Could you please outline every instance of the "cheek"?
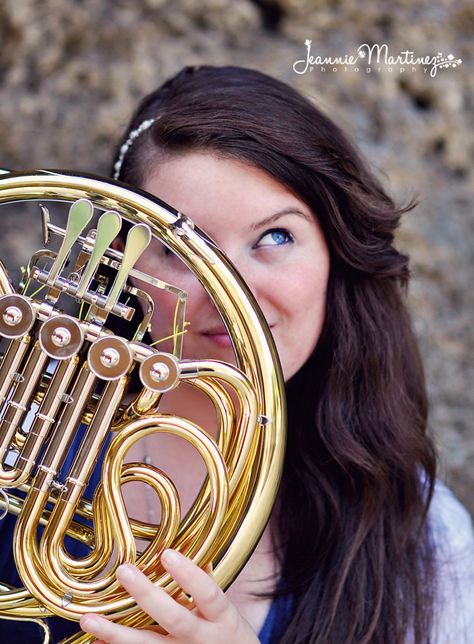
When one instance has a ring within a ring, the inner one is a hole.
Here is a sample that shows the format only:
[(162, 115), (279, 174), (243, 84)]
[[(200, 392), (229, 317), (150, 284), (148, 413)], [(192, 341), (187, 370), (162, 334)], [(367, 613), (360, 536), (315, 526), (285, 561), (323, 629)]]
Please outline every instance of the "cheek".
[[(208, 319), (215, 319), (218, 315), (210, 298), (197, 279), (192, 276), (190, 280), (179, 280), (179, 286), (187, 295), (185, 312), (186, 330), (184, 337), (184, 357), (186, 357), (186, 348), (195, 343), (197, 333)], [(149, 288), (154, 304), (154, 310), (151, 324), (153, 341), (155, 342), (172, 334), (176, 317), (178, 299), (176, 294), (159, 289), (154, 289), (152, 294)], [(172, 351), (173, 342), (171, 339), (155, 345), (157, 349), (164, 351)], [(177, 287), (178, 281), (166, 280)]]
[(165, 331), (171, 334), (173, 321), (176, 309), (177, 299), (174, 294), (163, 291), (153, 293), (154, 310), (152, 325), (155, 331), (158, 327), (161, 334)]
[(278, 284), (279, 299), (277, 305), (281, 319), (280, 328), (275, 330), (275, 338), (283, 369), (286, 380), (296, 373), (309, 357), (317, 344), (324, 322), (326, 309), (327, 271), (320, 266), (302, 267), (298, 270), (288, 271)]
[(303, 264), (285, 272), (285, 276), (280, 288), (282, 305), (287, 309), (288, 318), (301, 321), (306, 319), (305, 325), (312, 326), (318, 326), (325, 314), (328, 277), (328, 267), (326, 263), (321, 263), (316, 266)]
[[(202, 287), (197, 279), (187, 267), (176, 258), (171, 259), (163, 258), (157, 253), (149, 253), (148, 256), (142, 257), (137, 263), (137, 268), (141, 271), (161, 280), (173, 288), (184, 291), (187, 295), (187, 302), (196, 299), (196, 295)], [(165, 289), (156, 288), (148, 285), (136, 279), (136, 283), (150, 294), (155, 304), (155, 316), (158, 309), (167, 314), (170, 310), (174, 311), (177, 300), (177, 294), (170, 292)]]

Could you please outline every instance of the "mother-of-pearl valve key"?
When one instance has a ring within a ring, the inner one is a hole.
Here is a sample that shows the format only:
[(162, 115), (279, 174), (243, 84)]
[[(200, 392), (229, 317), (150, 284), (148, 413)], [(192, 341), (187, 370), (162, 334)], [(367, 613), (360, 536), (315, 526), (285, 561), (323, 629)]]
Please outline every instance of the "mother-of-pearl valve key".
[(91, 202), (86, 199), (80, 199), (71, 206), (66, 229), (62, 243), (48, 276), (47, 285), (54, 288), (57, 279), (67, 259), (74, 244), (77, 240), (84, 229), (90, 221), (92, 217), (94, 208)]
[(122, 259), (121, 264), (111, 289), (107, 297), (106, 303), (104, 307), (107, 312), (110, 312), (114, 307), (123, 289), (129, 274), (137, 261), (148, 246), (151, 240), (151, 232), (149, 227), (145, 224), (137, 224), (131, 228), (128, 234)]
[(86, 268), (80, 280), (77, 290), (75, 294), (76, 298), (82, 298), (89, 287), (91, 282), (100, 263), (100, 261), (105, 252), (120, 231), (122, 221), (120, 216), (115, 211), (107, 211), (100, 217), (97, 228), (94, 246)]

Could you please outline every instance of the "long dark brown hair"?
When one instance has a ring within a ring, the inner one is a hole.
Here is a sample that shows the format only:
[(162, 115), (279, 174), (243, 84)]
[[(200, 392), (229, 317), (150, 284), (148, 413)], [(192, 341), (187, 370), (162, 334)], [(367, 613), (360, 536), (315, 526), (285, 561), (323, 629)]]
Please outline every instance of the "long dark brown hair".
[(415, 643), (430, 642), (435, 588), (433, 551), (427, 517), (437, 466), (432, 442), (427, 433), (427, 404), (423, 372), (405, 301), (409, 273), (408, 258), (393, 247), (394, 233), (401, 215), (415, 205), (396, 206), (345, 134), (309, 100), (287, 85), (257, 71), (235, 67), (186, 68), (141, 102), (118, 146), (116, 158), (129, 133), (147, 119), (156, 118), (154, 125), (138, 136), (128, 150), (120, 170), (120, 180), (138, 187), (161, 155), (200, 149), (245, 161), (269, 173), (307, 203), (319, 220), (330, 251), (330, 269), (325, 326), (313, 354), (287, 385), (289, 431), (285, 465), (278, 505), (278, 542), (285, 544), (281, 552), (282, 576), (277, 592), (290, 593), (294, 599), (294, 611), (278, 641), (284, 643), (352, 644), (356, 643), (403, 644), (411, 632)]

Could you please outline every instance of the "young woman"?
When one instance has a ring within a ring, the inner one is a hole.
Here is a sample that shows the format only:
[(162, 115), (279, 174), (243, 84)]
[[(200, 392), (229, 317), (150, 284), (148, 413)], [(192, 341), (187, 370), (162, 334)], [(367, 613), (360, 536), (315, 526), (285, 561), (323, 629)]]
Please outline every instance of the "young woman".
[[(427, 403), (422, 368), (404, 297), (409, 275), (408, 258), (393, 247), (393, 236), (401, 215), (414, 206), (396, 207), (348, 139), (332, 121), (292, 88), (257, 71), (232, 67), (186, 68), (141, 102), (121, 140), (114, 166), (115, 178), (153, 193), (192, 218), (228, 255), (252, 289), (271, 328), (287, 382), (288, 412), (288, 445), (281, 489), (269, 526), (247, 566), (225, 595), (209, 576), (177, 553), (166, 551), (162, 563), (196, 602), (197, 610), (188, 612), (153, 586), (132, 566), (119, 568), (118, 579), (148, 613), (170, 633), (167, 637), (151, 631), (134, 631), (96, 616), (84, 616), (81, 626), (105, 642), (213, 642), (240, 643), (262, 642), (377, 643), (468, 642), (474, 618), (472, 526), (466, 512), (441, 484), (435, 483), (436, 461), (432, 440), (427, 434)], [(163, 277), (182, 285), (189, 293), (191, 324), (184, 343), (192, 357), (214, 356), (230, 360), (232, 354), (224, 329), (198, 282), (181, 278), (179, 261), (164, 250), (144, 259), (148, 271), (155, 260)], [(198, 481), (202, 473), (189, 461), (185, 479)], [(196, 411), (203, 422), (207, 411)]]
[[(249, 562), (226, 593), (219, 590), (211, 576), (174, 551), (164, 551), (162, 564), (196, 603), (196, 611), (187, 611), (130, 565), (119, 567), (116, 577), (150, 616), (170, 633), (166, 637), (153, 629), (134, 630), (92, 614), (82, 617), (81, 627), (105, 643), (251, 644), (255, 643), (384, 644), (468, 642), (474, 625), (474, 540), (468, 514), (436, 479), (436, 460), (432, 440), (427, 434), (427, 404), (422, 368), (404, 299), (409, 276), (408, 258), (393, 247), (393, 236), (401, 215), (414, 205), (396, 206), (341, 130), (313, 104), (290, 87), (257, 71), (232, 67), (186, 68), (141, 102), (121, 140), (114, 163), (115, 178), (153, 193), (194, 220), (227, 254), (252, 289), (273, 333), (287, 385), (288, 443), (281, 487), (270, 522)], [(220, 318), (201, 287), (172, 254), (157, 245), (141, 259), (141, 268), (185, 289), (190, 297), (183, 357), (213, 357), (231, 361), (234, 355)], [(178, 485), (184, 509), (191, 503), (204, 475), (199, 461), (171, 440), (159, 449), (152, 440), (146, 449)], [(194, 420), (206, 427), (212, 423), (211, 411), (199, 399), (181, 399), (181, 388), (175, 389), (167, 402), (170, 411), (186, 404)], [(159, 299), (152, 327), (157, 340), (170, 324), (172, 306)], [(132, 490), (128, 499), (137, 514), (147, 515), (146, 499)]]

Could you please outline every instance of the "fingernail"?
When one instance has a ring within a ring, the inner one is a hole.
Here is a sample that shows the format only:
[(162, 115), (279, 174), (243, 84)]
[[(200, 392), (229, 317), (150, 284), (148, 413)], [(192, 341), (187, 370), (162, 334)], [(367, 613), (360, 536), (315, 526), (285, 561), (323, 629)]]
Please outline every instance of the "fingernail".
[(80, 620), (80, 624), (82, 629), (87, 632), (99, 636), (101, 632), (101, 627), (100, 620), (96, 618), (96, 616), (87, 614), (89, 615), (82, 616)]
[(117, 568), (116, 575), (119, 581), (130, 582), (134, 580), (135, 576), (135, 571), (134, 567), (128, 564), (122, 564)]
[(179, 553), (171, 549), (167, 549), (162, 553), (161, 557), (164, 563), (175, 566), (181, 563), (182, 559), (182, 555)]

